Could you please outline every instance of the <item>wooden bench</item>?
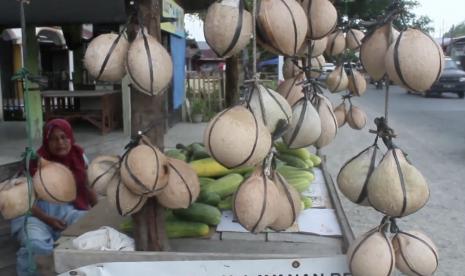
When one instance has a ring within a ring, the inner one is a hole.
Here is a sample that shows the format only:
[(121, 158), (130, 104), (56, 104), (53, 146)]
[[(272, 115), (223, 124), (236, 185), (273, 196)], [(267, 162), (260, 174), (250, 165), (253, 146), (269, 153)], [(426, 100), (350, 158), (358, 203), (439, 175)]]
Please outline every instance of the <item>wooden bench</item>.
[(102, 135), (120, 126), (122, 119), (122, 114), (121, 91), (117, 90), (90, 90), (72, 91), (50, 90), (41, 92), (44, 103), (45, 120), (56, 118), (63, 118), (69, 121), (80, 119), (87, 121), (101, 130)]

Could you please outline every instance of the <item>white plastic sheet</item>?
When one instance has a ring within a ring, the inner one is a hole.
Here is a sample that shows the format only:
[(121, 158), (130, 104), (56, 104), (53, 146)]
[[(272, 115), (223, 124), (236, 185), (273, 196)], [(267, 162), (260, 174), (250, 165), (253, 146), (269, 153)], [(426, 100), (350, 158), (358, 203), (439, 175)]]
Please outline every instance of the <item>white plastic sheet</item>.
[(123, 251), (135, 251), (135, 244), (133, 239), (126, 235), (110, 227), (105, 226), (97, 230), (88, 232), (78, 237), (73, 240), (73, 245), (76, 249), (85, 250), (99, 250), (106, 251), (104, 250)]

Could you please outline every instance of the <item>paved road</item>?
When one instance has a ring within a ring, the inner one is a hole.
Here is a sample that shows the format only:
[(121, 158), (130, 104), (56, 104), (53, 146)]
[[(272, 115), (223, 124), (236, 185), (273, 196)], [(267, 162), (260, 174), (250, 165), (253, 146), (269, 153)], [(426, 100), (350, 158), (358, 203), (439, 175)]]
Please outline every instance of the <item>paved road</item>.
[[(390, 124), (399, 136), (396, 140), (396, 144), (406, 151), (414, 165), (423, 173), (430, 185), (431, 197), (427, 205), (417, 213), (400, 220), (399, 225), (403, 230), (416, 229), (424, 231), (433, 239), (439, 249), (440, 265), (437, 275), (453, 275), (461, 276), (465, 275), (465, 210), (465, 101), (453, 95), (446, 95), (442, 98), (426, 98), (416, 95), (408, 95), (402, 88), (395, 87), (391, 89), (389, 115)], [(368, 132), (368, 127), (374, 128), (373, 118), (384, 114), (384, 96), (382, 90), (375, 90), (371, 85), (369, 91), (361, 98), (353, 99), (353, 103), (366, 111), (369, 118), (369, 123), (363, 131), (355, 131), (346, 126), (341, 128), (336, 140), (324, 150), (328, 157), (328, 166), (334, 178), (345, 161), (355, 155), (373, 142), (374, 136)], [(382, 216), (368, 207), (359, 207), (347, 200), (343, 200), (343, 204), (355, 233), (359, 235), (378, 224)], [(339, 104), (341, 101), (338, 95), (329, 95), (334, 104)]]

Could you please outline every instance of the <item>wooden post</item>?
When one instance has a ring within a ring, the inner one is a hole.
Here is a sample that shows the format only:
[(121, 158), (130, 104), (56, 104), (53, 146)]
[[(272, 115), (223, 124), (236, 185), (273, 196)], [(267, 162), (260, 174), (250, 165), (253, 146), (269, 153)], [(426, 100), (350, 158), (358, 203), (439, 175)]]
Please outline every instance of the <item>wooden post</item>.
[(225, 103), (226, 107), (230, 107), (236, 104), (239, 98), (239, 91), (240, 75), (239, 77), (240, 67), (239, 56), (236, 54), (226, 60), (226, 84)]
[[(154, 126), (146, 135), (156, 146), (163, 150), (165, 129), (164, 126), (163, 95), (157, 96), (148, 96), (138, 91), (132, 86), (131, 97), (131, 132), (134, 137), (139, 130), (143, 130), (151, 126)], [(164, 227), (164, 208), (158, 204), (156, 198), (152, 197), (138, 213), (133, 216), (134, 224), (134, 236), (136, 244), (136, 249), (142, 251), (161, 251), (169, 249)], [(162, 11), (162, 0), (139, 0), (138, 2), (142, 16), (143, 24), (147, 29), (149, 34), (156, 38), (161, 44), (161, 38), (160, 19)]]

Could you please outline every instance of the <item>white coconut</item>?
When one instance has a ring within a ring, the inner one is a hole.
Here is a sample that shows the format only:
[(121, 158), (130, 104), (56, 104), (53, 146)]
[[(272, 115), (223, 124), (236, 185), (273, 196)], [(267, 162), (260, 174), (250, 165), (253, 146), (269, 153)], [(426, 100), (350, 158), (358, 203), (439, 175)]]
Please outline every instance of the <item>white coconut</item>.
[(305, 39), (308, 30), (307, 17), (301, 5), (296, 0), (285, 0), (277, 1), (263, 0), (259, 2), (257, 14), (257, 32), (261, 42), (286, 56), (295, 56), (302, 45)]
[(432, 275), (436, 272), (439, 263), (437, 249), (432, 240), (422, 232), (418, 231), (401, 231), (395, 235), (392, 241), (396, 255), (396, 267), (403, 273), (410, 276), (425, 275)]
[(144, 205), (147, 199), (146, 197), (132, 193), (122, 182), (120, 177), (116, 176), (116, 181), (112, 181), (107, 187), (107, 199), (110, 204), (110, 206), (117, 210), (118, 213), (122, 216), (126, 216), (134, 214), (138, 212)]
[(308, 33), (308, 37), (312, 39), (320, 39), (326, 36), (336, 27), (337, 21), (337, 10), (331, 2), (327, 0), (302, 0), (301, 3), (307, 15), (308, 19), (309, 28)]
[(322, 125), (319, 116), (318, 112), (309, 100), (301, 99), (292, 107), (293, 113), (291, 123), (288, 131), (284, 134), (283, 139), (289, 148), (302, 148), (307, 147), (313, 144), (317, 141), (320, 136), (322, 131), (321, 127)]
[(117, 181), (116, 175), (119, 175), (119, 166), (120, 158), (117, 156), (111, 156), (103, 155), (95, 158), (89, 165), (87, 170), (87, 174), (89, 186), (93, 188), (98, 194), (102, 195), (106, 195), (107, 187), (111, 181)]
[(310, 73), (310, 77), (313, 78), (317, 78), (321, 76), (321, 72), (320, 72), (323, 68), (324, 64), (325, 66), (326, 61), (323, 55), (320, 55), (320, 56), (313, 58), (310, 60), (311, 64), (310, 63), (311, 69), (317, 70), (321, 70), (319, 71), (311, 71)]
[[(220, 57), (229, 57), (238, 53), (247, 46), (252, 36), (252, 15), (242, 7), (229, 4), (228, 1), (217, 1), (211, 5), (208, 9), (204, 24), (204, 32), (206, 41), (215, 53)], [(241, 1), (236, 2), (241, 3)]]
[(367, 120), (367, 116), (365, 112), (362, 109), (352, 105), (351, 106), (347, 112), (346, 119), (347, 122), (351, 128), (358, 130), (360, 130), (364, 128), (366, 124)]
[(349, 79), (348, 88), (351, 93), (355, 96), (361, 96), (365, 93), (367, 88), (367, 84), (365, 78), (361, 73), (356, 70), (352, 69), (349, 74), (348, 79)]
[[(109, 33), (100, 35), (93, 39), (86, 50), (84, 58), (84, 65), (91, 76), (100, 80), (114, 82), (120, 81), (126, 73), (124, 65), (129, 46), (127, 39), (123, 35), (118, 40), (118, 34)], [(103, 68), (104, 62), (105, 66)]]
[(346, 47), (346, 42), (343, 31), (341, 30), (337, 30), (328, 36), (328, 41), (326, 50), (326, 54), (330, 56), (335, 56), (343, 53)]
[(346, 45), (348, 49), (355, 50), (359, 50), (362, 44), (362, 41), (365, 35), (364, 34), (362, 31), (355, 29), (349, 29), (349, 30), (346, 35)]
[(291, 107), (285, 98), (278, 93), (268, 88), (261, 85), (257, 85), (253, 90), (249, 102), (249, 106), (252, 111), (258, 119), (262, 121), (268, 129), (270, 133), (274, 133), (276, 129), (278, 123), (281, 119), (287, 124), (291, 122), (292, 111)]
[(144, 38), (140, 37), (131, 43), (128, 53), (126, 67), (132, 84), (141, 92), (151, 95), (155, 95), (163, 93), (167, 88), (172, 79), (173, 71), (173, 66), (171, 58), (169, 54), (163, 46), (153, 37), (149, 35), (146, 35), (149, 51), (147, 51)]
[(183, 161), (172, 158), (168, 158), (169, 168), (169, 176), (168, 185), (157, 196), (158, 202), (165, 207), (171, 209), (188, 208), (197, 198), (200, 192), (200, 186), (199, 179), (194, 169), (190, 165)]
[(37, 197), (46, 201), (59, 204), (62, 203), (72, 202), (76, 198), (77, 186), (73, 174), (68, 168), (61, 164), (55, 162), (51, 162), (42, 158), (39, 159), (37, 172), (34, 174), (33, 179), (34, 188), (37, 194)]
[(391, 149), (386, 153), (378, 167), (374, 171), (368, 182), (368, 194), (369, 200), (372, 206), (379, 211), (389, 216), (396, 217), (402, 217), (414, 213), (423, 207), (429, 199), (429, 190), (428, 185), (422, 174), (413, 166), (407, 161), (403, 153), (400, 149)]
[(260, 120), (249, 110), (242, 106), (235, 106), (217, 114), (210, 122), (204, 132), (204, 140), (205, 148), (213, 158), (223, 165), (229, 168), (254, 165), (262, 161), (268, 153), (271, 147), (272, 142), (270, 133), (261, 120)]
[(364, 40), (360, 49), (360, 60), (367, 73), (376, 81), (381, 80), (384, 76), (386, 72), (385, 59), (386, 54), (389, 47), (394, 41), (398, 35), (398, 31), (394, 29), (390, 23), (389, 23), (382, 26), (377, 29)]
[(337, 134), (338, 127), (338, 123), (333, 110), (331, 102), (324, 96), (317, 94), (316, 97), (316, 101), (315, 105), (317, 109), (321, 123), (321, 132), (320, 136), (314, 145), (319, 149), (328, 145), (333, 141)]
[(29, 191), (27, 180), (25, 177), (15, 178), (16, 179), (7, 180), (1, 183), (0, 184), (0, 212), (5, 220), (9, 220), (24, 215), (34, 203), (35, 199), (35, 192), (31, 186), (32, 191)]
[(385, 62), (388, 75), (393, 82), (406, 88), (412, 91), (422, 92), (428, 90), (439, 78), (443, 70), (444, 64), (444, 55), (442, 49), (433, 38), (419, 30), (410, 28), (401, 33), (396, 40), (389, 48), (385, 57)]
[(272, 180), (276, 186), (279, 192), (279, 198), (277, 212), (278, 212), (277, 217), (275, 221), (268, 226), (275, 231), (282, 231), (287, 229), (293, 225), (297, 219), (301, 211), (301, 204), (300, 195), (298, 191), (292, 186), (288, 184), (284, 177), (278, 173), (274, 173)]
[(322, 38), (317, 40), (313, 40), (307, 39), (302, 46), (299, 51), (297, 55), (301, 57), (305, 57), (308, 56), (308, 48), (310, 45), (311, 57), (316, 57), (322, 55), (325, 51), (327, 46), (328, 40), (326, 36)]
[(168, 165), (166, 156), (157, 148), (149, 143), (148, 141), (144, 140), (143, 142), (131, 149), (129, 151), (123, 158), (120, 169), (122, 181), (133, 194), (144, 196), (153, 196), (159, 194), (166, 186), (168, 182)]
[(286, 99), (290, 106), (292, 106), (299, 100), (304, 97), (303, 89), (303, 85), (302, 81), (304, 80), (304, 76), (303, 73), (296, 77), (289, 79), (286, 80), (280, 83), (276, 91)]
[(335, 93), (343, 91), (347, 89), (348, 87), (349, 80), (344, 68), (342, 65), (339, 65), (330, 73), (326, 79), (326, 83), (327, 87), (330, 92)]
[(378, 145), (374, 145), (367, 148), (345, 163), (339, 172), (337, 178), (337, 183), (340, 190), (350, 201), (365, 206), (370, 206), (367, 196), (367, 189), (368, 181), (375, 168), (379, 162), (380, 156)]
[(394, 249), (390, 240), (386, 235), (386, 234), (379, 229), (374, 229), (356, 239), (350, 246), (347, 253), (350, 271), (351, 271), (352, 275), (363, 276), (382, 276), (391, 275), (394, 269), (395, 263)]
[(343, 103), (342, 103), (334, 109), (334, 112), (338, 125), (339, 128), (343, 126), (346, 122), (346, 105), (344, 101)]
[(302, 66), (302, 64), (301, 60), (294, 61), (293, 59), (289, 58), (285, 58), (284, 61), (282, 71), (283, 69), (283, 76), (285, 80), (291, 79), (303, 74), (303, 71), (301, 70)]

